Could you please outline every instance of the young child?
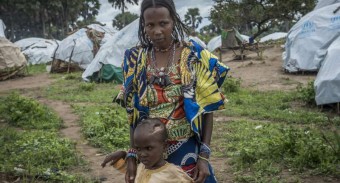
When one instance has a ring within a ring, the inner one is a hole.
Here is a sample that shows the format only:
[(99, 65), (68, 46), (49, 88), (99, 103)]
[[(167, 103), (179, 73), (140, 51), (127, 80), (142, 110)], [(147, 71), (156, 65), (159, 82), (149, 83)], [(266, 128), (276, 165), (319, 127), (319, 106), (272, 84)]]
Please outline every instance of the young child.
[[(163, 155), (166, 154), (167, 148), (167, 131), (164, 124), (158, 119), (154, 118), (149, 118), (144, 120), (135, 128), (134, 133), (134, 145), (137, 152), (138, 159), (141, 163), (138, 165), (136, 178), (134, 183), (192, 183), (193, 181), (181, 168), (174, 165), (165, 161)], [(102, 164), (103, 168), (108, 162), (116, 168), (122, 172), (126, 171), (125, 167), (126, 165), (123, 159), (125, 158), (127, 153), (124, 151), (118, 151), (113, 153), (106, 157)]]

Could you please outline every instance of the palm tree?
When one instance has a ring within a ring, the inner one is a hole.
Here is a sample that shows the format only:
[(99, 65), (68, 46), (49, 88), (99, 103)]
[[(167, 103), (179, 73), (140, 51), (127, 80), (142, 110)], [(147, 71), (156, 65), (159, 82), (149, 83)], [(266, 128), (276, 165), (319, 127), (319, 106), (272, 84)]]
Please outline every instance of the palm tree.
[(195, 32), (195, 29), (198, 28), (199, 25), (202, 21), (202, 17), (200, 15), (199, 9), (197, 8), (189, 8), (186, 14), (185, 15), (185, 22), (186, 22), (188, 26), (190, 26), (193, 32)]
[[(122, 15), (125, 15), (125, 9), (127, 9), (126, 5), (127, 3), (132, 4), (138, 5), (138, 0), (108, 0), (109, 3), (112, 3), (113, 8), (114, 7), (122, 10)], [(125, 16), (123, 19), (123, 24), (125, 24)]]

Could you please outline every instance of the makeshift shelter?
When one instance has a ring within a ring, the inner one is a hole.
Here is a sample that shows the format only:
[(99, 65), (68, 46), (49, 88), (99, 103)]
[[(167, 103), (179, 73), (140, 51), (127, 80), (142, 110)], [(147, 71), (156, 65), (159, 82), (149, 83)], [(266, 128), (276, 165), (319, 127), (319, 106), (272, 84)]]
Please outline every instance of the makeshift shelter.
[(5, 35), (5, 31), (6, 27), (3, 21), (0, 19), (0, 37), (5, 37), (3, 38), (7, 37)]
[(55, 55), (55, 59), (52, 64), (51, 72), (62, 72), (74, 70), (83, 70), (87, 68), (87, 67), (92, 61), (94, 57), (97, 53), (102, 43), (101, 43), (105, 36), (112, 36), (110, 32), (105, 32), (106, 29), (99, 25), (93, 26), (95, 25), (90, 25), (85, 28), (79, 30), (61, 41), (59, 45)]
[(339, 57), (340, 49), (340, 32), (332, 43), (326, 48), (322, 49), (318, 51), (318, 59), (320, 57), (321, 67), (314, 83), (315, 91), (315, 98), (317, 105), (322, 105), (326, 104), (339, 103), (340, 101), (340, 55)]
[(51, 40), (40, 38), (27, 38), (18, 41), (14, 43), (20, 47), (23, 54), (26, 56), (28, 63), (33, 65), (38, 64), (42, 64), (50, 62), (53, 60), (53, 57), (60, 41), (55, 40)]
[(259, 42), (262, 43), (273, 41), (274, 41), (286, 38), (287, 34), (288, 33), (282, 32), (276, 32), (271, 34), (270, 34), (261, 38)]
[(291, 29), (288, 33), (285, 46), (285, 51), (283, 54), (283, 66), (285, 70), (289, 72), (308, 71), (316, 71), (320, 68), (320, 64), (318, 60), (314, 60), (315, 55), (317, 50), (318, 50), (325, 44), (332, 40), (337, 33), (340, 32), (340, 11), (336, 11), (337, 7), (339, 7), (340, 3), (338, 3), (333, 5), (324, 7), (311, 12), (306, 15), (297, 22)]
[(128, 25), (118, 32), (112, 37), (101, 47), (98, 53), (91, 63), (86, 69), (82, 75), (82, 78), (86, 81), (92, 80), (95, 81), (104, 81), (108, 82), (114, 80), (120, 83), (123, 81), (122, 70), (121, 66), (124, 56), (125, 50), (132, 47), (137, 45), (138, 41), (138, 36), (139, 18)]
[(8, 40), (6, 38), (0, 37), (0, 80), (5, 80), (16, 75), (21, 74), (22, 74), (27, 63), (25, 57), (21, 52), (19, 47), (12, 43)]

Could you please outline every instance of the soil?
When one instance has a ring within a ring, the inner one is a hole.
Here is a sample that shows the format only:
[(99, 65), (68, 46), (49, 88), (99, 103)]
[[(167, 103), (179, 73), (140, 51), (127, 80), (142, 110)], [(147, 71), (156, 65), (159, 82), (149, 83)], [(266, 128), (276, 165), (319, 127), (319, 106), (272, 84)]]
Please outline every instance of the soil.
[[(73, 113), (70, 104), (64, 102), (49, 100), (36, 95), (40, 92), (31, 92), (37, 90), (41, 87), (47, 86), (55, 81), (50, 78), (48, 74), (40, 74), (38, 75), (4, 81), (0, 82), (0, 95), (10, 92), (14, 89), (20, 89), (22, 93), (34, 98), (54, 109), (64, 122), (64, 128), (60, 131), (61, 135), (72, 140), (76, 143), (76, 148), (84, 159), (88, 161), (88, 170), (84, 174), (101, 182), (124, 182), (124, 175), (120, 173), (111, 167), (101, 168), (100, 164), (105, 157), (100, 150), (89, 145), (85, 139), (81, 136), (79, 121), (79, 116)], [(274, 90), (282, 90), (286, 91), (295, 89), (300, 83), (305, 84), (317, 77), (315, 73), (306, 75), (300, 74), (289, 74), (284, 72), (282, 68), (282, 59), (281, 61), (282, 50), (279, 46), (265, 49), (263, 59), (259, 59), (255, 53), (248, 52), (245, 60), (233, 60), (234, 56), (233, 52), (227, 52), (222, 54), (222, 61), (231, 68), (229, 75), (235, 78), (241, 78), (242, 81), (241, 86), (257, 90), (265, 91)], [(211, 163), (220, 182), (229, 183), (233, 181), (233, 175), (230, 167), (227, 163), (228, 159), (218, 158), (212, 158)], [(217, 122), (222, 120), (227, 121), (232, 120), (232, 118), (217, 116)], [(305, 178), (306, 182), (316, 182), (314, 181), (321, 182), (323, 181), (312, 178)], [(286, 177), (289, 178), (289, 172)]]

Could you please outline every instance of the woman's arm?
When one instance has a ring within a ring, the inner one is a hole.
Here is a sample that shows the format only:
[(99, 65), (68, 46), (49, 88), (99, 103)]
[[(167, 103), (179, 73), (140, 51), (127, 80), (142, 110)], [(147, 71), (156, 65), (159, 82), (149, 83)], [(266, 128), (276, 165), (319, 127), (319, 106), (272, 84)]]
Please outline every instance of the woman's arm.
[[(196, 166), (196, 171), (195, 169), (193, 180), (194, 178), (195, 183), (202, 183), (205, 181), (206, 177), (210, 176), (209, 166), (209, 162), (210, 151), (209, 153), (203, 152), (199, 152)], [(209, 149), (212, 134), (213, 126), (213, 113), (206, 113), (204, 114), (203, 115), (203, 125), (201, 134), (201, 143), (207, 145)]]
[(213, 113), (205, 113), (203, 116), (203, 121), (202, 138), (202, 142), (209, 146), (210, 146), (211, 139), (213, 127)]

